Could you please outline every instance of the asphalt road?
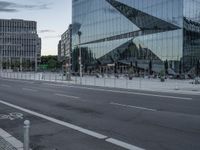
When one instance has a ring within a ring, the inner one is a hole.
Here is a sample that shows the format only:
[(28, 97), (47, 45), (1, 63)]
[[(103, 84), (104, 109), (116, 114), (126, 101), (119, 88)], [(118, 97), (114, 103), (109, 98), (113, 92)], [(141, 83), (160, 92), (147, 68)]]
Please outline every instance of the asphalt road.
[(8, 114), (14, 112), (18, 112), (24, 115), (23, 119), (16, 119), (12, 120), (6, 119), (0, 119), (0, 127), (16, 137), (23, 142), (23, 121), (28, 118), (31, 122), (31, 146), (33, 150), (121, 150), (131, 149), (136, 150), (144, 149), (149, 150), (200, 150), (200, 95), (193, 95), (169, 93), (129, 90), (82, 86), (67, 85), (55, 83), (34, 81), (13, 80), (9, 79), (0, 79), (0, 114)]

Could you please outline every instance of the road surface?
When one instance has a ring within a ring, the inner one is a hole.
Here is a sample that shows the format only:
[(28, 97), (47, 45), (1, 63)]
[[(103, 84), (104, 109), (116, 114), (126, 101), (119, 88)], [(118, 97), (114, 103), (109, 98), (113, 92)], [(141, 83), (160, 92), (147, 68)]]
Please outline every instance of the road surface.
[(61, 84), (48, 82), (15, 80), (11, 79), (0, 79), (0, 114), (7, 114), (15, 112), (23, 114), (23, 118), (9, 119), (0, 119), (0, 127), (8, 132), (23, 142), (23, 121), (28, 118), (31, 122), (31, 146), (33, 150), (122, 150), (130, 149), (135, 150), (200, 150), (200, 95), (194, 95), (154, 92), (134, 90), (115, 89), (109, 88), (82, 86)]

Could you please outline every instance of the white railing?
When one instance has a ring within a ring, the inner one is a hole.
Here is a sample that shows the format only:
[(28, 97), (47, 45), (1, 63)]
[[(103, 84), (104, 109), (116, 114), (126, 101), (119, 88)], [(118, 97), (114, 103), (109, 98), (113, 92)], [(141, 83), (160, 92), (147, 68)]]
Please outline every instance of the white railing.
[(82, 77), (82, 83), (79, 76), (73, 76), (70, 78), (72, 79), (67, 81), (65, 76), (61, 73), (45, 73), (25, 72), (0, 72), (0, 77), (3, 78), (29, 80), (46, 81), (63, 83), (74, 84), (80, 85), (80, 84), (84, 85), (93, 86), (110, 87), (114, 88), (133, 89), (140, 89), (155, 90), (159, 89), (160, 90), (176, 90), (183, 89), (187, 91), (187, 90), (191, 90), (196, 91), (194, 90), (200, 91), (200, 85), (190, 84), (194, 81), (192, 80), (180, 80), (166, 79), (165, 82), (161, 82), (160, 79), (145, 78), (141, 77), (136, 77), (131, 80), (130, 81), (128, 77), (123, 76), (119, 76), (118, 78), (114, 76), (100, 77), (86, 75)]

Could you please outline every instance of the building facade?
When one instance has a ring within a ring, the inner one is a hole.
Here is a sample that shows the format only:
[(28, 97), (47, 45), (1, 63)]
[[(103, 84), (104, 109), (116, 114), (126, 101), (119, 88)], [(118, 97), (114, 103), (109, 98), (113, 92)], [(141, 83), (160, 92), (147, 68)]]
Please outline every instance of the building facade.
[(66, 61), (66, 58), (70, 58), (71, 54), (72, 44), (72, 28), (70, 24), (68, 28), (61, 36), (61, 41), (60, 45), (61, 51), (60, 50), (61, 61)]
[(60, 39), (57, 47), (58, 51), (58, 61), (61, 62), (62, 61), (61, 56), (61, 41)]
[(38, 36), (37, 31), (37, 23), (34, 21), (29, 21), (12, 19), (10, 20), (0, 19), (0, 62), (1, 69), (6, 69), (21, 70), (37, 70), (37, 65), (41, 58), (41, 40)]
[[(87, 71), (97, 69), (103, 72), (109, 66), (118, 66), (122, 73), (127, 66), (132, 66), (140, 69), (144, 71), (148, 69), (151, 63), (151, 65), (153, 72), (159, 72), (166, 69), (176, 73), (188, 73), (195, 69), (197, 63), (200, 59), (200, 0), (73, 0), (72, 33), (72, 45), (73, 50), (72, 54), (73, 64), (73, 68), (76, 72), (79, 68), (78, 63), (78, 48), (80, 45), (82, 52), (82, 58), (83, 70)], [(82, 35), (78, 35), (78, 31)]]

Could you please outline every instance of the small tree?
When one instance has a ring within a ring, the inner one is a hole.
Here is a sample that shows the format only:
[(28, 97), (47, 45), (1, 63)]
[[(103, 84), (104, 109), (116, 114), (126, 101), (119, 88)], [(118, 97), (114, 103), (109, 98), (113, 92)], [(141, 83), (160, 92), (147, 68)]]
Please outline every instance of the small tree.
[(138, 76), (139, 74), (139, 72), (138, 63), (139, 62), (135, 61), (136, 72)]
[(165, 73), (164, 72), (166, 71), (162, 70), (161, 69), (160, 74), (159, 72), (161, 82), (164, 82), (165, 80), (164, 75)]
[(114, 72), (116, 75), (117, 71), (117, 63), (115, 63), (114, 66)]
[(48, 61), (48, 65), (49, 69), (55, 69), (57, 65), (57, 61), (53, 59), (51, 59)]
[(168, 60), (166, 60), (164, 64), (165, 70), (165, 74), (168, 75), (168, 68), (169, 68), (168, 64)]
[(200, 70), (200, 60), (197, 61), (196, 71), (196, 75), (199, 76)]
[(132, 80), (133, 76), (133, 72), (134, 73), (132, 66), (131, 68), (130, 66), (128, 74), (129, 78), (129, 80)]
[(149, 74), (152, 75), (152, 60), (150, 60), (149, 63)]
[(179, 65), (179, 74), (182, 74), (182, 62), (180, 60)]

